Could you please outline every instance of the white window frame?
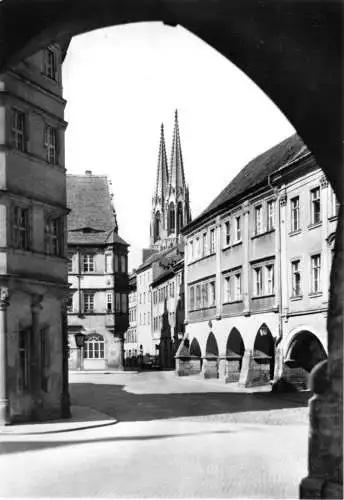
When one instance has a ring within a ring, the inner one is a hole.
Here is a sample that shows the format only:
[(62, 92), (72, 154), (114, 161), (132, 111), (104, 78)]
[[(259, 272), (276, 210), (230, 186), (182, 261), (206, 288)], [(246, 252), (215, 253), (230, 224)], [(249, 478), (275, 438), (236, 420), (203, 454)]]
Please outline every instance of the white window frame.
[(231, 222), (230, 220), (226, 220), (224, 224), (224, 247), (226, 247), (230, 246), (231, 242)]
[(112, 273), (113, 271), (113, 267), (112, 254), (110, 253), (105, 253), (105, 272), (108, 273)]
[(44, 132), (44, 145), (46, 149), (46, 158), (48, 163), (54, 165), (58, 164), (58, 132), (57, 128), (50, 125), (45, 125)]
[[(310, 190), (311, 213), (311, 224), (320, 224), (321, 222), (321, 191), (320, 186), (317, 186)], [(317, 213), (317, 218), (316, 216)]]
[(216, 235), (215, 228), (211, 228), (213, 229), (210, 229), (210, 254), (214, 254), (216, 251), (216, 242), (215, 244)]
[(13, 143), (14, 147), (17, 151), (26, 152), (26, 122), (27, 118), (26, 113), (16, 108), (12, 108), (12, 126), (11, 124)]
[(300, 230), (300, 199), (299, 195), (298, 195), (291, 198), (290, 203), (291, 224), (291, 232), (295, 232)]
[(235, 217), (235, 242), (237, 243), (242, 241), (241, 228), (241, 216), (239, 215)]
[(275, 227), (275, 209), (276, 203), (275, 205), (275, 200), (268, 200), (267, 203), (267, 231), (272, 231)]
[(266, 274), (265, 280), (265, 284), (266, 288), (265, 293), (267, 295), (273, 295), (274, 293), (274, 263), (270, 263), (265, 265), (265, 276)]
[(113, 294), (111, 291), (106, 293), (106, 310), (107, 314), (109, 314), (113, 313)]
[(84, 253), (86, 254), (82, 254), (82, 267), (83, 273), (91, 273), (95, 272), (95, 258), (94, 254), (89, 254)]
[[(302, 296), (301, 275), (301, 260), (299, 259), (295, 259), (291, 261), (291, 265), (292, 287), (292, 297), (298, 297)], [(297, 281), (297, 275), (298, 277), (298, 284)], [(297, 288), (297, 284), (298, 286), (298, 291)]]
[(61, 226), (63, 223), (62, 217), (46, 216), (45, 219), (45, 224), (44, 228), (45, 232), (45, 253), (48, 255), (61, 256), (63, 243), (62, 242), (62, 234), (63, 232)]
[(254, 207), (254, 235), (258, 235), (263, 233), (263, 206), (264, 205), (260, 204)]
[(15, 248), (26, 250), (30, 249), (30, 215), (29, 208), (19, 207), (21, 206), (15, 206), (13, 212), (13, 244)]
[(263, 266), (257, 266), (253, 268), (255, 274), (254, 275), (254, 295), (255, 297), (259, 297), (263, 296), (264, 283), (263, 282)]
[(234, 299), (235, 301), (239, 301), (242, 300), (242, 289), (241, 276), (241, 272), (237, 272), (235, 273), (234, 274)]
[(86, 314), (87, 314), (95, 312), (95, 303), (94, 305), (95, 294), (94, 292), (86, 291), (84, 291), (83, 294), (83, 313)]
[(232, 301), (232, 276), (230, 275), (228, 275), (224, 277), (224, 303), (228, 303)]
[[(321, 293), (321, 253), (316, 253), (318, 254), (311, 255), (311, 294), (316, 294)], [(315, 259), (319, 259), (319, 264), (316, 266), (314, 265)]]

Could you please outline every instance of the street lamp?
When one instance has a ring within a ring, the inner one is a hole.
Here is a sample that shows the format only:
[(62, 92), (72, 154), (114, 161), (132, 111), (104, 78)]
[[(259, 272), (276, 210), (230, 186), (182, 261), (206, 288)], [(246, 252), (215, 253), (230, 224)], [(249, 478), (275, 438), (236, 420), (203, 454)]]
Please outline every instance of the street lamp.
[(75, 339), (76, 345), (78, 349), (77, 368), (78, 370), (82, 370), (83, 366), (83, 353), (86, 335), (81, 332), (79, 332), (75, 334)]

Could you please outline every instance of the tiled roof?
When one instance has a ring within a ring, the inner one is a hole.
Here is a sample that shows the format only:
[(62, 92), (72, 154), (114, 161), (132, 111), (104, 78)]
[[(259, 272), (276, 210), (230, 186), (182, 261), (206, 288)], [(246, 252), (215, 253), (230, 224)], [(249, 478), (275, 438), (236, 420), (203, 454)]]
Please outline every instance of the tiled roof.
[(234, 178), (200, 215), (190, 223), (187, 227), (191, 227), (211, 213), (215, 211), (225, 204), (236, 200), (247, 192), (263, 183), (268, 181), (268, 176), (282, 167), (287, 163), (297, 158), (302, 151), (303, 155), (307, 150), (299, 135), (294, 134), (249, 162)]
[(116, 242), (126, 244), (124, 240), (117, 235), (117, 224), (109, 190), (107, 176), (81, 175), (67, 175), (67, 206), (71, 211), (68, 216), (68, 243), (85, 244), (100, 244)]

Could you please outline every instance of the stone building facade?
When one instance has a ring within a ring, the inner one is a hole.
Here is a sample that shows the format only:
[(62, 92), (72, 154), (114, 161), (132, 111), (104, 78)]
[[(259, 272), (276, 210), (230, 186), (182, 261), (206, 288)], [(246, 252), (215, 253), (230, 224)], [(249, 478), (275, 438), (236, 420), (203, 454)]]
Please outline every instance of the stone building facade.
[(137, 279), (135, 272), (129, 276), (129, 293), (128, 297), (129, 317), (129, 327), (125, 333), (124, 344), (124, 353), (125, 367), (132, 367), (137, 366), (139, 362), (139, 358), (142, 354), (141, 351), (140, 346), (137, 341), (137, 287), (136, 283)]
[[(128, 244), (118, 235), (118, 227), (107, 178), (103, 176), (92, 175), (88, 170), (85, 175), (67, 175), (67, 199), (70, 212), (68, 216), (68, 277), (70, 285), (68, 303), (69, 365), (71, 369), (95, 370), (108, 368), (123, 369), (124, 334), (128, 327), (128, 296), (129, 292), (128, 271)], [(76, 342), (75, 334), (85, 334), (84, 346), (79, 348)]]
[(297, 135), (292, 136), (250, 162), (197, 219), (184, 229), (187, 252), (185, 263), (186, 326), (185, 340), (180, 349), (177, 370), (181, 375), (201, 371), (207, 378), (220, 377), (226, 382), (237, 382), (245, 386), (259, 385), (275, 381), (275, 388), (306, 388), (308, 381), (308, 375), (313, 366), (327, 357), (326, 326), (329, 278), (333, 242), (337, 219), (337, 204), (332, 190), (314, 159)]
[(55, 418), (69, 415), (68, 378), (66, 359), (66, 348), (64, 296), (67, 284), (67, 242), (65, 238), (65, 229), (67, 213), (64, 155), (64, 135), (67, 124), (64, 119), (64, 110), (66, 102), (63, 98), (61, 66), (69, 41), (52, 44), (0, 76), (0, 216), (1, 262), (0, 327), (3, 331), (0, 335), (0, 419), (2, 423)]

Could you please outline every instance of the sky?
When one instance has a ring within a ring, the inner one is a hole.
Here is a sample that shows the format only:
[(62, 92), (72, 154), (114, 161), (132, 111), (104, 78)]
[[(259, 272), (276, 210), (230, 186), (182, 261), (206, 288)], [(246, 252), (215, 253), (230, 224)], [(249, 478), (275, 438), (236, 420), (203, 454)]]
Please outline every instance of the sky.
[(206, 43), (180, 26), (172, 27), (157, 23), (138, 23), (97, 30), (72, 39), (63, 67), (63, 80), (64, 96), (67, 101), (65, 118), (69, 124), (66, 133), (66, 163), (67, 173), (81, 174), (90, 169), (94, 175), (107, 175), (110, 181), (119, 228), (119, 235), (129, 243), (129, 270), (138, 267), (142, 261), (142, 248), (149, 247), (149, 231), (153, 196), (155, 187), (161, 122), (164, 124), (168, 162), (170, 157), (175, 109), (178, 109), (179, 124), (186, 181), (189, 186), (192, 217), (196, 217), (252, 158), (294, 133), (293, 127), (268, 97), (239, 69)]

